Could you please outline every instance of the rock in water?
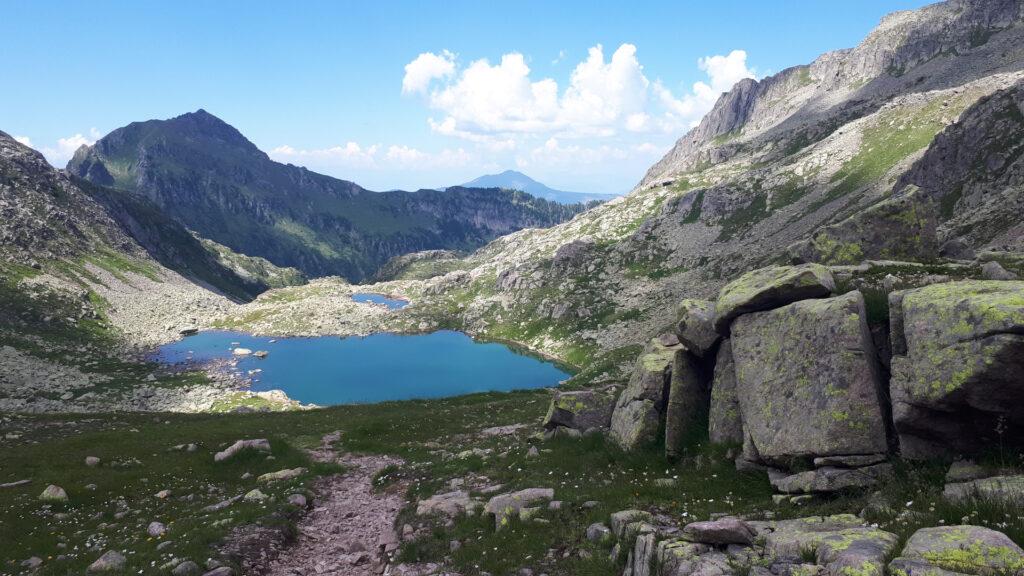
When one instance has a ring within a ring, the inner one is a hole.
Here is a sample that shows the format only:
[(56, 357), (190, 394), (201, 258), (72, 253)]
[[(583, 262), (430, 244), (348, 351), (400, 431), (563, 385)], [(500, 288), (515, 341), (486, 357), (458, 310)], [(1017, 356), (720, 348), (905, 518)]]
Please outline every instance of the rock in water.
[(676, 354), (684, 351), (680, 344), (666, 345), (657, 339), (652, 339), (637, 361), (629, 383), (619, 396), (614, 409), (611, 422), (611, 436), (624, 450), (631, 450), (645, 444), (655, 442), (667, 399), (671, 369)]
[(800, 301), (772, 311), (743, 315), (733, 323), (732, 344), (736, 370), (737, 388), (745, 434), (745, 458), (781, 464), (792, 458), (812, 458), (817, 456), (884, 453), (888, 450), (880, 396), (880, 381), (875, 351), (866, 322), (862, 295), (855, 291), (835, 298)]
[(126, 563), (126, 558), (120, 553), (111, 549), (105, 553), (88, 567), (88, 572), (95, 573), (120, 572), (124, 570)]
[(737, 391), (735, 367), (733, 359), (731, 340), (726, 339), (722, 343), (717, 354), (710, 396), (709, 417), (709, 438), (711, 442), (720, 444), (727, 443), (739, 444), (743, 442), (743, 428)]
[(1024, 551), (1003, 533), (979, 526), (961, 525), (919, 529), (911, 536), (899, 557), (890, 563), (890, 572), (896, 574), (898, 569), (908, 574), (931, 574), (937, 569), (963, 574), (1012, 574), (1024, 569)]
[(677, 315), (676, 334), (680, 342), (695, 355), (702, 358), (710, 352), (721, 336), (714, 329), (715, 304), (709, 301), (690, 299), (684, 299), (677, 308)]
[(947, 454), (971, 454), (998, 443), (1017, 445), (1024, 443), (1024, 281), (962, 281), (934, 285), (890, 294), (890, 311), (893, 351), (891, 390), (894, 420), (904, 457), (921, 458)]
[(670, 389), (665, 414), (665, 445), (666, 455), (670, 460), (679, 457), (687, 441), (701, 436), (706, 423), (708, 404), (706, 388), (695, 357), (686, 350), (680, 350), (675, 354), (670, 381)]
[(826, 267), (816, 264), (806, 264), (801, 266), (769, 267), (748, 272), (736, 280), (726, 285), (720, 292), (715, 311), (714, 326), (719, 333), (726, 334), (732, 321), (742, 314), (773, 309), (801, 300), (825, 297), (835, 290), (834, 278)]

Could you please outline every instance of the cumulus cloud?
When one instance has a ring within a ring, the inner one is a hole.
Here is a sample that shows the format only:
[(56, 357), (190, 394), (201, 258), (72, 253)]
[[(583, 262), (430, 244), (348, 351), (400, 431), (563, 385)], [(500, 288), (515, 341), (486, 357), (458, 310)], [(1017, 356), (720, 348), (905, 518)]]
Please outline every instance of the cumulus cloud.
[(90, 128), (88, 137), (80, 133), (58, 139), (55, 145), (51, 146), (44, 146), (38, 149), (52, 166), (63, 168), (74, 154), (76, 150), (82, 146), (92, 146), (103, 134), (95, 128)]
[[(637, 55), (637, 48), (629, 43), (620, 45), (607, 60), (601, 44), (590, 48), (587, 57), (575, 67), (564, 90), (552, 78), (533, 79), (525, 56), (516, 52), (505, 54), (496, 65), (485, 59), (475, 60), (460, 70), (449, 52), (422, 54), (407, 65), (402, 91), (423, 93), (428, 106), (442, 115), (428, 119), (429, 126), (437, 133), (479, 142), (520, 138), (524, 136), (607, 137), (626, 131), (636, 133), (673, 131), (693, 125), (712, 107), (717, 97), (742, 78), (754, 77), (755, 71), (747, 67), (745, 51), (735, 50), (727, 55), (715, 55), (699, 59), (697, 65), (707, 76), (707, 81), (695, 82), (690, 92), (677, 97), (659, 81), (651, 81), (646, 75)], [(411, 79), (410, 70), (418, 72)]]
[(318, 149), (297, 149), (288, 145), (279, 146), (270, 151), (269, 155), (275, 160), (327, 168), (353, 168), (379, 170), (427, 170), (465, 166), (470, 164), (476, 159), (475, 155), (462, 149), (444, 149), (438, 152), (429, 152), (405, 145), (391, 145), (386, 147), (380, 144), (362, 145), (355, 142), (349, 142), (344, 145)]
[(402, 93), (409, 93), (424, 92), (432, 80), (452, 76), (455, 72), (455, 55), (445, 49), (441, 54), (427, 53), (422, 53), (415, 59), (405, 66), (405, 74), (403, 78)]
[(700, 81), (693, 84), (691, 92), (678, 98), (674, 97), (669, 90), (659, 83), (654, 86), (654, 94), (668, 112), (668, 116), (673, 120), (672, 124), (680, 124), (687, 127), (693, 127), (709, 111), (722, 93), (728, 91), (739, 81), (746, 78), (756, 78), (755, 71), (746, 65), (747, 53), (743, 50), (733, 50), (727, 56), (718, 55), (698, 59), (698, 67), (708, 75), (708, 82)]
[(32, 147), (31, 139), (27, 136), (13, 136), (14, 140), (28, 147)]

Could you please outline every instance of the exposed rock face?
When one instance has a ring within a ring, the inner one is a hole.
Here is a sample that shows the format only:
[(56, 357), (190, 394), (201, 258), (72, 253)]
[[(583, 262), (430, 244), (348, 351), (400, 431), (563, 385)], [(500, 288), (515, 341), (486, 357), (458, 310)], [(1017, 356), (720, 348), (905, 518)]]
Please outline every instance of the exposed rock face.
[(714, 324), (718, 333), (726, 333), (733, 320), (743, 314), (777, 308), (796, 301), (827, 296), (836, 289), (831, 273), (824, 266), (812, 264), (791, 267), (772, 267), (751, 271), (725, 286), (720, 293), (716, 306)]
[(655, 440), (665, 408), (669, 392), (671, 370), (676, 354), (682, 353), (684, 349), (680, 344), (666, 345), (656, 338), (650, 341), (645, 350), (638, 359), (629, 383), (619, 396), (612, 415), (611, 426), (611, 436), (623, 449), (630, 450)]
[(684, 299), (677, 309), (677, 315), (676, 334), (682, 344), (691, 352), (697, 356), (702, 358), (708, 354), (721, 337), (714, 328), (715, 303), (706, 300)]
[(938, 254), (936, 231), (938, 214), (935, 202), (914, 186), (908, 186), (899, 197), (884, 200), (836, 224), (820, 228), (810, 238), (790, 247), (789, 251), (796, 260), (832, 264), (856, 264), (865, 259), (924, 260), (935, 258)]
[(724, 518), (717, 521), (697, 522), (686, 525), (683, 529), (683, 536), (694, 542), (722, 546), (731, 544), (750, 545), (756, 535), (754, 530), (746, 523), (736, 518)]
[(714, 377), (711, 389), (709, 413), (709, 438), (712, 443), (734, 443), (738, 444), (743, 442), (743, 426), (737, 389), (735, 366), (733, 359), (731, 340), (727, 339), (722, 342), (717, 355), (714, 371)]
[(605, 429), (609, 427), (618, 391), (616, 387), (611, 386), (600, 390), (556, 391), (543, 424), (544, 428), (550, 430), (560, 426), (585, 431), (591, 429)]
[(823, 54), (810, 65), (794, 67), (758, 81), (746, 79), (724, 94), (696, 128), (680, 139), (669, 153), (649, 170), (641, 184), (646, 187), (669, 181), (704, 162), (720, 162), (744, 150), (743, 144), (732, 141), (743, 135), (758, 145), (775, 133), (803, 125), (819, 125), (825, 131), (845, 116), (855, 115), (873, 100), (884, 100), (916, 80), (908, 71), (951, 54), (964, 54), (983, 46), (996, 34), (1024, 18), (1021, 7), (1011, 0), (956, 0), (934, 4), (915, 11), (896, 12), (885, 17), (876, 29), (855, 48)]
[(706, 416), (708, 409), (708, 395), (705, 379), (695, 357), (685, 349), (675, 352), (670, 379), (670, 387), (665, 414), (665, 442), (666, 456), (671, 460), (681, 455), (683, 447), (689, 439), (698, 438), (706, 426)]
[(966, 574), (1015, 573), (1024, 568), (1024, 551), (1007, 536), (999, 532), (979, 526), (961, 525), (920, 529), (911, 536), (899, 557), (892, 561), (889, 566), (891, 571), (901, 570), (908, 574), (931, 574), (935, 570)]
[(1007, 245), (1024, 249), (1024, 232), (1019, 217), (1024, 211), (1024, 118), (1024, 84), (1019, 82), (981, 100), (962, 114), (960, 121), (938, 135), (925, 153), (899, 181), (897, 188), (911, 184), (917, 186), (941, 206), (941, 224), (938, 230), (939, 243), (958, 241), (968, 248), (976, 249), (988, 245)]
[(913, 458), (939, 454), (975, 452), (994, 442), (1022, 443), (1021, 425), (1024, 421), (1024, 282), (966, 281), (942, 284), (896, 293), (890, 296), (890, 312), (894, 353), (890, 388), (893, 406), (893, 416), (904, 456)]
[(856, 291), (838, 297), (803, 301), (770, 311), (744, 315), (733, 323), (732, 349), (736, 367), (737, 389), (745, 434), (745, 457), (750, 461), (784, 462), (790, 459), (832, 455), (873, 454), (886, 451), (887, 444), (879, 391), (880, 385), (877, 362), (865, 318), (863, 297)]
[(484, 512), (494, 516), (496, 529), (500, 529), (506, 526), (511, 518), (518, 516), (522, 509), (536, 503), (553, 500), (554, 496), (554, 489), (544, 488), (531, 488), (492, 497), (484, 508)]

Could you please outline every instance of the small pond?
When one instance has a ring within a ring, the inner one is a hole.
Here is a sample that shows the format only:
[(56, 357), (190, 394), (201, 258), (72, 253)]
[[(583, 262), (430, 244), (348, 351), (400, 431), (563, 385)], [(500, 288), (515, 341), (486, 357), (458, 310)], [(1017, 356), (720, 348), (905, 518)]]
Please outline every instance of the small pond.
[[(259, 391), (280, 389), (299, 402), (328, 405), (442, 397), (489, 391), (504, 391), (554, 386), (571, 375), (552, 363), (519, 353), (503, 344), (477, 342), (461, 332), (441, 331), (426, 334), (402, 335), (383, 333), (362, 337), (270, 338), (229, 331), (206, 331), (160, 347), (153, 360), (169, 364), (237, 359), (237, 371), (244, 375), (254, 370), (252, 390)], [(265, 359), (253, 355), (235, 356), (235, 348), (267, 352)]]
[(408, 301), (400, 299), (390, 298), (381, 294), (367, 293), (353, 293), (352, 300), (359, 303), (365, 303), (382, 304), (393, 310), (401, 309), (408, 305)]

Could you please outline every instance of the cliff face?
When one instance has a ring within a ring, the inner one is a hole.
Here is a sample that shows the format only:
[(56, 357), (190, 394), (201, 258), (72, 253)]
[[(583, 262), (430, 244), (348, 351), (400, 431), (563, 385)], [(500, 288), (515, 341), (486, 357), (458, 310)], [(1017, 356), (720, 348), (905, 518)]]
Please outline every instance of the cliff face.
[(544, 227), (566, 220), (583, 209), (579, 206), (562, 206), (515, 192), (454, 187), (445, 191), (393, 192), (375, 193), (349, 182), (314, 173), (303, 168), (274, 162), (232, 127), (202, 110), (164, 121), (140, 122), (115, 130), (92, 146), (80, 149), (68, 165), (68, 171), (94, 182), (122, 189), (151, 200), (166, 213), (197, 233), (239, 252), (265, 258), (278, 265), (293, 266), (310, 275), (341, 275), (354, 281), (366, 277), (393, 256), (426, 249), (472, 250), (502, 234), (528, 227)]
[(99, 186), (51, 168), (42, 155), (0, 131), (0, 254), (4, 259), (25, 265), (48, 267), (47, 262), (63, 261), (78, 264), (89, 261), (120, 262), (138, 270), (158, 270), (162, 267), (175, 271), (193, 281), (238, 299), (249, 300), (269, 287), (260, 280), (243, 278), (221, 265), (209, 251), (181, 225), (168, 218), (145, 199), (131, 197), (117, 191)]
[(674, 180), (679, 174), (707, 162), (718, 162), (753, 149), (769, 158), (777, 158), (779, 150), (792, 151), (835, 130), (848, 121), (868, 115), (899, 95), (951, 87), (1007, 69), (1018, 69), (1019, 25), (1024, 17), (1021, 3), (1010, 0), (951, 0), (917, 10), (891, 13), (855, 48), (826, 53), (807, 66), (794, 67), (760, 80), (743, 80), (721, 98), (699, 125), (680, 139), (672, 150), (650, 169), (639, 186), (643, 188)]

